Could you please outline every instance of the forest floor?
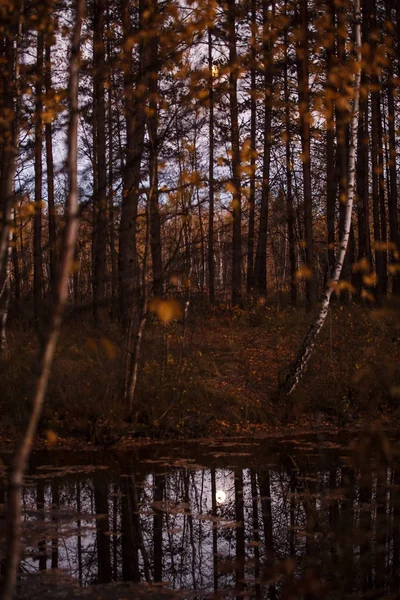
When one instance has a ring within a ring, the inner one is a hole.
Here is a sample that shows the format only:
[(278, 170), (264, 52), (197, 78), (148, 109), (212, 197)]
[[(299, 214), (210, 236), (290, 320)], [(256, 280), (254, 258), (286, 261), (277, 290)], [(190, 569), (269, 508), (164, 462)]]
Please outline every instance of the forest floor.
[[(139, 439), (191, 438), (221, 435), (272, 434), (284, 429), (303, 431), (320, 427), (341, 427), (369, 423), (377, 419), (393, 424), (400, 420), (400, 313), (398, 305), (389, 305), (379, 309), (337, 305), (332, 308), (313, 354), (307, 373), (299, 387), (289, 398), (283, 399), (277, 393), (279, 381), (287, 370), (313, 317), (300, 310), (276, 310), (267, 306), (249, 311), (216, 309), (208, 312), (195, 311), (185, 327), (176, 321), (166, 326), (152, 320), (144, 337), (134, 418), (131, 424), (124, 419), (126, 409), (122, 402), (125, 360), (124, 341), (117, 327), (106, 323), (100, 330), (77, 324), (65, 326), (59, 345), (47, 395), (38, 444), (74, 445), (77, 441), (84, 446), (138, 443)], [(38, 342), (31, 330), (15, 326), (9, 332), (9, 359), (2, 367), (0, 377), (1, 407), (0, 447), (10, 445), (20, 433), (28, 412), (35, 378)]]

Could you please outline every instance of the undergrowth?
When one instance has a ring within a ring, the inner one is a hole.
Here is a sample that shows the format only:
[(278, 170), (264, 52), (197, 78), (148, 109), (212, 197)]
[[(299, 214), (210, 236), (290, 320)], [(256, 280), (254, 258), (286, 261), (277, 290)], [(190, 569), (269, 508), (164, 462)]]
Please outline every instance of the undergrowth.
[[(41, 428), (54, 430), (60, 435), (90, 436), (92, 423), (101, 422), (122, 435), (128, 431), (136, 435), (165, 436), (203, 436), (226, 426), (246, 427), (250, 423), (260, 426), (328, 419), (341, 424), (365, 415), (372, 418), (381, 413), (396, 413), (399, 404), (400, 374), (400, 322), (397, 308), (389, 306), (379, 310), (367, 310), (358, 306), (334, 306), (319, 339), (304, 380), (292, 396), (283, 398), (276, 394), (279, 381), (293, 358), (312, 317), (300, 310), (286, 310), (281, 312), (265, 307), (241, 311), (210, 311), (208, 315), (192, 316), (186, 326), (176, 322), (166, 325), (153, 321), (147, 327), (143, 343), (133, 424), (128, 427), (123, 399), (126, 354), (123, 337), (117, 326), (107, 325), (101, 330), (88, 327), (65, 327), (60, 340), (48, 390)], [(19, 430), (27, 418), (37, 369), (38, 344), (32, 332), (19, 330), (16, 325), (9, 333), (9, 358), (2, 365), (0, 380), (2, 421), (3, 429)]]

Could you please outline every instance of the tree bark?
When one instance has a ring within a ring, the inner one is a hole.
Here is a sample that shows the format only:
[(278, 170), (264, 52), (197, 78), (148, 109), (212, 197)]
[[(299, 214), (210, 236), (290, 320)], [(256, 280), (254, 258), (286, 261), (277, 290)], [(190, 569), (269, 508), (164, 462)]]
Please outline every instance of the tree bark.
[(327, 165), (327, 230), (328, 252), (328, 270), (329, 276), (333, 273), (335, 262), (335, 218), (336, 196), (337, 187), (334, 167), (335, 161), (335, 104), (334, 99), (335, 89), (332, 83), (335, 52), (334, 32), (335, 28), (335, 8), (334, 4), (328, 0), (327, 12), (329, 20), (329, 24), (328, 35), (332, 38), (332, 43), (327, 49), (327, 56), (326, 65), (327, 69), (326, 92), (326, 124), (327, 130), (326, 139)]
[(158, 95), (159, 45), (156, 16), (157, 5), (153, 6), (152, 2), (149, 2), (145, 12), (147, 13), (145, 25), (145, 30), (151, 39), (151, 43), (147, 45), (149, 70), (148, 79), (149, 109), (147, 118), (149, 138), (149, 155), (150, 189), (149, 197), (150, 207), (150, 240), (153, 276), (153, 292), (155, 296), (162, 297), (163, 293), (163, 280), (160, 212), (158, 193), (158, 109), (159, 99)]
[(281, 390), (287, 395), (291, 394), (295, 389), (305, 371), (311, 356), (318, 335), (325, 322), (329, 307), (332, 293), (337, 286), (340, 278), (350, 236), (351, 224), (355, 187), (355, 160), (359, 111), (360, 85), (361, 51), (361, 29), (360, 0), (355, 0), (355, 33), (357, 60), (358, 64), (354, 79), (354, 97), (350, 139), (349, 160), (348, 193), (345, 219), (338, 257), (336, 261), (332, 281), (328, 281), (320, 302), (320, 307), (315, 319), (306, 335), (285, 379), (282, 383)]
[(250, 76), (251, 80), (250, 89), (250, 181), (249, 208), (248, 242), (247, 247), (247, 294), (252, 293), (254, 286), (254, 249), (255, 227), (256, 178), (256, 143), (257, 109), (256, 96), (257, 92), (256, 83), (257, 55), (257, 44), (256, 40), (257, 22), (256, 23), (257, 11), (256, 0), (251, 0), (251, 27)]
[[(285, 144), (286, 166), (286, 195), (287, 223), (289, 252), (290, 274), (290, 302), (291, 306), (296, 306), (297, 300), (296, 270), (297, 268), (295, 242), (294, 222), (293, 199), (292, 172), (291, 143), (290, 114), (290, 99), (288, 83), (288, 45), (289, 45), (287, 28), (285, 28), (284, 40), (285, 52), (284, 77), (285, 120)], [(285, 1), (285, 17), (287, 17), (287, 1)]]
[[(56, 247), (56, 219), (54, 189), (54, 171), (53, 148), (53, 134), (51, 121), (46, 121), (45, 130), (47, 185), (48, 217), (49, 253), (50, 292), (51, 294), (51, 301), (53, 301), (56, 285), (57, 254)], [(47, 31), (45, 38), (45, 88), (47, 98), (51, 98), (53, 94), (51, 70), (52, 69), (51, 52), (51, 47), (53, 43), (53, 35), (51, 31)]]
[[(264, 0), (262, 5), (263, 9), (263, 69), (265, 98), (264, 105), (264, 130), (262, 180), (262, 190), (259, 223), (259, 227), (255, 263), (255, 290), (258, 295), (266, 297), (267, 293), (267, 245), (268, 219), (270, 187), (270, 171), (272, 138), (271, 134), (272, 114), (273, 88), (273, 63), (271, 33), (271, 28), (269, 16), (269, 2)], [(275, 2), (273, 2), (273, 9), (274, 11)]]
[(33, 276), (34, 298), (34, 315), (35, 323), (38, 324), (42, 311), (43, 271), (42, 256), (42, 177), (43, 173), (42, 162), (43, 130), (43, 121), (42, 114), (43, 110), (42, 83), (44, 40), (44, 32), (38, 29), (37, 36), (37, 51), (36, 74), (35, 99), (35, 139), (34, 160), (35, 182), (35, 207), (33, 229), (33, 261), (34, 271)]
[(208, 231), (208, 272), (209, 294), (210, 303), (212, 306), (215, 302), (215, 273), (214, 240), (214, 90), (212, 36), (212, 30), (210, 26), (208, 29), (208, 59), (209, 79), (208, 83), (209, 87), (209, 163), (208, 167), (209, 175), (209, 208)]
[(310, 113), (309, 84), (309, 29), (308, 0), (300, 0), (299, 19), (299, 24), (301, 29), (300, 40), (296, 47), (296, 54), (298, 70), (298, 89), (302, 156), (303, 178), (304, 210), (304, 239), (306, 262), (310, 275), (306, 279), (306, 305), (309, 310), (314, 302), (313, 259), (313, 227), (312, 204), (311, 177)]
[(233, 197), (232, 202), (233, 227), (232, 238), (232, 269), (231, 292), (231, 300), (233, 306), (240, 306), (242, 301), (241, 282), (242, 241), (241, 236), (241, 173), (240, 168), (241, 164), (239, 140), (238, 105), (237, 93), (238, 71), (238, 64), (236, 30), (236, 13), (237, 11), (236, 0), (227, 0), (227, 23), (229, 54), (229, 90), (231, 151), (232, 153), (232, 193)]
[[(380, 89), (381, 85), (377, 71), (377, 67), (372, 64), (375, 58), (375, 52), (377, 48), (377, 41), (372, 38), (371, 47), (371, 64), (372, 74), (370, 78), (371, 88), (371, 148), (372, 170), (373, 215), (374, 227), (375, 257), (375, 263), (377, 278), (377, 291), (378, 299), (386, 295), (387, 291), (387, 249), (385, 245), (387, 241), (386, 228), (386, 216), (384, 192), (383, 154), (382, 135), (381, 106), (381, 96)], [(376, 0), (369, 0), (370, 33), (377, 36), (376, 5)]]
[[(368, 77), (364, 66), (363, 65), (361, 71), (360, 94), (360, 105), (358, 129), (356, 181), (357, 197), (356, 195), (357, 209), (358, 235), (358, 261), (366, 259), (371, 267), (372, 261), (370, 239), (369, 202), (368, 144)], [(368, 24), (369, 18), (367, 12), (367, 5), (366, 0), (362, 0), (361, 4), (362, 8), (362, 44), (368, 43), (368, 33), (369, 29)], [(357, 297), (361, 297), (363, 271), (360, 269), (355, 272), (354, 279)]]
[[(130, 11), (130, 2), (126, 0), (121, 0), (123, 39), (123, 63), (126, 133), (126, 156), (123, 168), (123, 187), (119, 236), (119, 259), (118, 268), (119, 290), (119, 299), (121, 323), (125, 327), (129, 325), (130, 306), (134, 300), (134, 291), (137, 290), (138, 279), (136, 240), (138, 202), (142, 155), (143, 155), (146, 118), (145, 113), (145, 75), (144, 52), (146, 41), (142, 39), (139, 45), (139, 64), (136, 79), (136, 94), (133, 87), (135, 81), (132, 51), (134, 42)], [(139, 0), (139, 18), (143, 27), (143, 13), (145, 9), (145, 0)]]
[[(400, 257), (398, 212), (397, 170), (396, 167), (396, 160), (397, 156), (396, 147), (396, 136), (395, 119), (394, 70), (393, 66), (394, 54), (395, 54), (393, 33), (388, 34), (389, 42), (387, 98), (388, 104), (389, 153), (389, 171), (388, 194), (389, 229), (390, 233), (392, 267), (393, 277), (393, 294), (400, 295)], [(393, 7), (393, 1), (387, 5), (387, 22), (391, 24), (394, 20)]]
[(94, 138), (95, 142), (94, 153), (94, 160), (95, 164), (94, 177), (98, 181), (94, 181), (93, 212), (93, 278), (92, 282), (93, 290), (93, 315), (96, 323), (99, 317), (99, 307), (104, 304), (105, 296), (106, 246), (107, 222), (107, 176), (106, 153), (106, 118), (105, 95), (105, 57), (104, 26), (105, 0), (95, 0), (94, 5), (93, 67), (94, 105)]

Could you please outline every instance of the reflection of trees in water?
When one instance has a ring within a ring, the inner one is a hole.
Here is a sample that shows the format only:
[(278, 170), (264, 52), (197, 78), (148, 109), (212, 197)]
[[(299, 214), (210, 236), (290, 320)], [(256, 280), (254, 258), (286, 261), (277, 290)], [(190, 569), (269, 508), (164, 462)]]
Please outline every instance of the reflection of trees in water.
[[(228, 589), (239, 596), (245, 590), (259, 598), (295, 597), (299, 595), (322, 594), (327, 583), (343, 598), (348, 594), (375, 590), (375, 597), (399, 588), (400, 576), (400, 472), (391, 467), (364, 469), (338, 465), (317, 469), (306, 462), (303, 466), (282, 463), (281, 468), (192, 470), (185, 468), (137, 474), (131, 466), (121, 477), (101, 470), (93, 475), (79, 474), (50, 479), (34, 479), (23, 495), (26, 547), (23, 570), (29, 572), (57, 567), (65, 569), (85, 585), (92, 582), (106, 582), (115, 579), (167, 582), (174, 588), (213, 591)], [(216, 503), (216, 490), (223, 490), (227, 497), (222, 505)]]

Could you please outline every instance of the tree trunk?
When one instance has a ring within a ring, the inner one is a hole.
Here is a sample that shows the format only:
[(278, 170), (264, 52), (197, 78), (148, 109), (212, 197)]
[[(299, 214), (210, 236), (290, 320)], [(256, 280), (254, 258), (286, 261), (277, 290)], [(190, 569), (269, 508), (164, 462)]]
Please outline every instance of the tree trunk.
[[(144, 146), (145, 124), (146, 120), (145, 111), (145, 95), (144, 85), (145, 67), (143, 58), (146, 41), (141, 40), (139, 47), (139, 64), (136, 82), (136, 93), (134, 93), (133, 85), (135, 80), (132, 51), (133, 47), (133, 31), (131, 21), (129, 0), (121, 0), (123, 39), (123, 64), (126, 130), (126, 157), (122, 173), (123, 185), (119, 239), (119, 299), (121, 322), (126, 327), (129, 323), (129, 308), (134, 300), (134, 290), (137, 290), (138, 280), (136, 240), (137, 218), (141, 163)], [(139, 19), (143, 28), (143, 13), (145, 9), (145, 0), (139, 0)]]
[(209, 292), (209, 297), (211, 306), (215, 303), (215, 273), (214, 240), (214, 93), (213, 70), (212, 41), (212, 30), (209, 26), (208, 31), (208, 56), (209, 82), (209, 208), (208, 231), (208, 270)]
[(157, 29), (156, 14), (157, 6), (149, 2), (146, 12), (149, 14), (146, 17), (145, 29), (151, 40), (151, 44), (147, 45), (149, 70), (148, 77), (149, 111), (147, 120), (148, 124), (149, 142), (149, 155), (150, 189), (149, 199), (150, 205), (150, 240), (153, 276), (153, 292), (155, 296), (162, 297), (163, 291), (162, 255), (161, 238), (161, 234), (160, 211), (158, 193), (158, 113), (159, 95), (158, 97), (159, 43), (158, 37), (156, 34)]
[[(358, 261), (366, 259), (371, 267), (372, 261), (370, 239), (369, 204), (369, 180), (368, 157), (368, 78), (365, 70), (362, 66), (361, 74), (360, 103), (358, 130), (357, 155), (357, 198), (358, 244)], [(366, 0), (362, 0), (362, 43), (368, 43), (368, 18)], [(361, 297), (363, 271), (360, 267), (355, 273), (354, 279), (357, 296)]]
[(298, 70), (298, 90), (302, 154), (303, 176), (304, 212), (304, 239), (306, 262), (310, 274), (306, 279), (306, 305), (309, 310), (314, 302), (313, 259), (313, 233), (312, 210), (311, 173), (310, 118), (309, 79), (309, 55), (308, 0), (300, 0), (300, 7), (299, 22), (301, 29), (301, 35), (299, 43), (296, 46), (296, 54)]
[[(114, 322), (117, 316), (118, 269), (118, 256), (116, 247), (115, 232), (114, 190), (114, 156), (113, 117), (113, 92), (114, 82), (112, 61), (111, 54), (111, 41), (109, 37), (107, 39), (107, 57), (108, 67), (110, 71), (109, 75), (107, 105), (108, 135), (108, 216), (108, 237), (110, 250), (111, 272), (111, 317)], [(110, 19), (109, 8), (107, 4), (107, 27), (110, 28)]]
[[(373, 208), (375, 252), (375, 262), (377, 278), (377, 290), (378, 298), (385, 296), (387, 292), (387, 249), (385, 245), (387, 241), (386, 228), (386, 216), (384, 190), (383, 154), (382, 135), (381, 106), (381, 95), (380, 90), (381, 84), (375, 67), (372, 65), (371, 85), (372, 89), (371, 96), (371, 142), (372, 176)], [(376, 6), (376, 0), (369, 0), (370, 29), (371, 35), (377, 35)], [(374, 38), (371, 43), (371, 61), (373, 62), (375, 58), (375, 52), (377, 48), (377, 42)]]
[[(57, 259), (56, 244), (56, 220), (54, 190), (54, 171), (52, 129), (51, 121), (46, 121), (45, 128), (46, 159), (47, 181), (48, 219), (49, 253), (50, 292), (52, 302), (54, 297), (56, 285), (56, 263)], [(51, 47), (53, 43), (53, 34), (47, 32), (45, 38), (45, 88), (47, 98), (51, 98), (54, 92), (52, 87), (51, 70), (52, 66), (51, 59)]]
[(352, 214), (355, 186), (355, 160), (359, 111), (361, 54), (361, 29), (360, 0), (355, 0), (355, 35), (358, 67), (354, 79), (354, 99), (350, 138), (349, 159), (348, 194), (345, 219), (338, 257), (332, 279), (327, 284), (321, 299), (320, 306), (316, 317), (304, 339), (297, 355), (291, 366), (288, 374), (281, 385), (282, 391), (287, 395), (291, 394), (297, 386), (306, 369), (318, 335), (326, 319), (332, 293), (339, 282), (350, 236)]
[[(394, 73), (393, 63), (394, 57), (394, 41), (392, 33), (388, 33), (389, 41), (388, 80), (387, 89), (388, 111), (389, 147), (389, 174), (388, 195), (390, 236), (393, 279), (393, 294), (400, 295), (400, 261), (399, 254), (400, 250), (399, 243), (399, 228), (397, 208), (398, 204), (397, 179), (396, 160), (397, 155), (396, 148), (396, 137), (395, 118)], [(393, 1), (387, 7), (387, 22), (391, 24), (394, 20), (393, 7)]]
[[(264, 0), (262, 5), (263, 7), (263, 59), (265, 99), (264, 104), (264, 128), (262, 183), (262, 190), (259, 223), (259, 230), (257, 244), (255, 263), (255, 290), (258, 295), (266, 297), (267, 291), (267, 241), (270, 180), (271, 144), (272, 144), (271, 133), (273, 88), (273, 62), (271, 34), (271, 29), (269, 14), (269, 2)], [(275, 2), (273, 2), (273, 12), (274, 10)]]
[[(296, 306), (297, 302), (296, 267), (296, 257), (294, 223), (293, 199), (292, 178), (291, 138), (290, 123), (290, 99), (288, 83), (288, 35), (287, 28), (285, 28), (284, 40), (285, 52), (284, 77), (285, 120), (285, 143), (286, 165), (286, 199), (288, 236), (289, 250), (290, 276), (290, 302), (291, 306)], [(287, 10), (287, 0), (285, 2), (285, 18)]]
[(232, 193), (233, 197), (232, 204), (233, 225), (232, 240), (232, 263), (231, 298), (233, 306), (240, 306), (242, 301), (241, 288), (241, 261), (242, 257), (241, 238), (241, 173), (240, 168), (241, 162), (239, 140), (238, 103), (237, 94), (238, 66), (236, 30), (236, 0), (227, 0), (227, 23), (229, 54), (229, 93), (230, 115), (231, 139), (232, 165)]
[(249, 294), (253, 291), (254, 285), (254, 248), (255, 226), (256, 177), (256, 139), (257, 111), (256, 96), (257, 92), (256, 83), (257, 55), (257, 50), (256, 35), (257, 25), (256, 21), (257, 13), (256, 0), (251, 0), (251, 26), (252, 30), (251, 35), (250, 70), (251, 85), (250, 90), (250, 164), (251, 171), (250, 176), (249, 213), (247, 259), (247, 293)]
[(35, 207), (33, 229), (34, 229), (33, 248), (33, 261), (34, 271), (33, 275), (34, 297), (34, 318), (37, 325), (42, 311), (42, 267), (43, 269), (42, 260), (42, 170), (43, 120), (42, 116), (43, 108), (42, 85), (43, 60), (44, 42), (44, 31), (38, 31), (37, 36), (37, 51), (36, 74), (35, 99), (35, 140), (34, 159), (35, 181)]
[[(346, 14), (343, 7), (338, 7), (337, 12), (337, 25), (336, 34), (337, 42), (337, 63), (339, 71), (339, 80), (337, 92), (338, 98), (335, 109), (336, 115), (336, 126), (337, 144), (336, 163), (337, 179), (339, 194), (339, 240), (342, 236), (346, 217), (346, 205), (348, 193), (348, 171), (349, 149), (349, 122), (350, 114), (346, 104), (348, 97), (347, 87), (348, 83), (348, 75), (345, 46), (347, 41), (347, 33)], [(353, 247), (352, 236), (349, 241), (349, 249), (346, 255), (342, 272), (342, 277), (348, 280), (350, 273), (350, 258)], [(349, 298), (349, 293), (347, 289), (341, 290), (340, 297), (342, 302), (348, 302)], [(344, 100), (344, 107), (341, 105), (340, 99)]]
[(328, 255), (328, 278), (333, 272), (335, 264), (335, 220), (336, 192), (337, 188), (334, 165), (335, 163), (335, 124), (334, 120), (335, 108), (334, 97), (335, 89), (331, 82), (331, 78), (333, 74), (335, 51), (334, 33), (335, 27), (335, 7), (333, 3), (328, 1), (327, 12), (329, 20), (329, 25), (328, 34), (333, 42), (327, 47), (327, 58), (326, 65), (327, 69), (326, 96), (326, 118), (327, 136), (326, 141), (327, 163), (327, 227)]
[(107, 225), (107, 179), (106, 156), (106, 119), (105, 96), (105, 58), (104, 25), (105, 0), (95, 0), (94, 7), (93, 67), (94, 103), (94, 127), (95, 135), (94, 160), (95, 164), (94, 177), (98, 179), (94, 183), (93, 210), (93, 313), (96, 323), (99, 317), (99, 307), (104, 304), (105, 296), (106, 243)]

